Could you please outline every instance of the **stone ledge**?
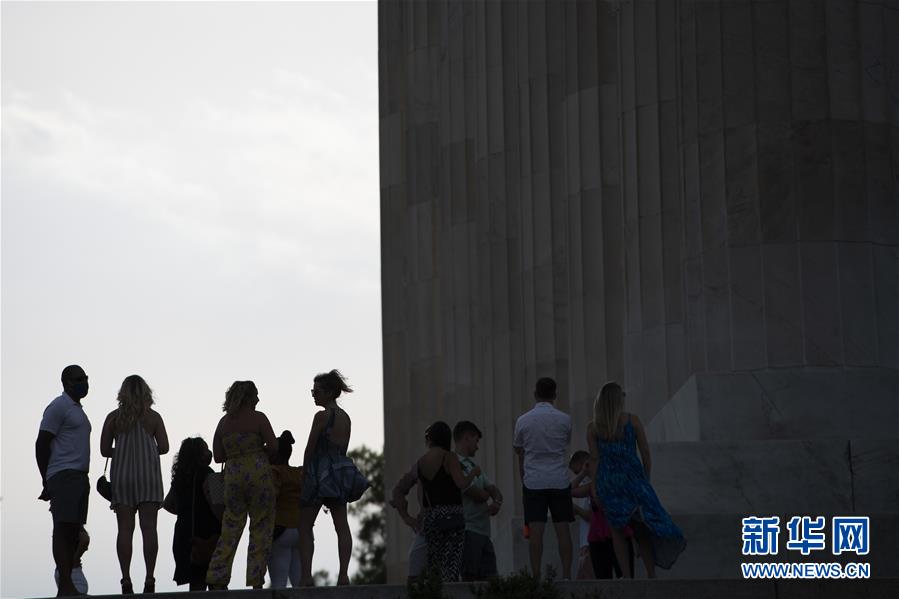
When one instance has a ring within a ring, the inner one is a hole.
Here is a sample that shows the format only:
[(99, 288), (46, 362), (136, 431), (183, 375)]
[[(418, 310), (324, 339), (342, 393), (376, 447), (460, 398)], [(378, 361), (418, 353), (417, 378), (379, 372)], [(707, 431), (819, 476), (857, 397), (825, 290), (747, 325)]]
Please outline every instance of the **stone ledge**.
[[(899, 596), (899, 578), (886, 578), (861, 581), (758, 581), (734, 580), (639, 580), (558, 582), (557, 586), (564, 598), (605, 599), (894, 599)], [(406, 596), (406, 587), (399, 585), (377, 585), (373, 586), (323, 587), (305, 589), (217, 591), (193, 594), (179, 593), (162, 593), (141, 596), (145, 598), (173, 599), (187, 596), (208, 599), (399, 599)], [(474, 597), (469, 583), (446, 584), (447, 594), (454, 599), (468, 599)]]

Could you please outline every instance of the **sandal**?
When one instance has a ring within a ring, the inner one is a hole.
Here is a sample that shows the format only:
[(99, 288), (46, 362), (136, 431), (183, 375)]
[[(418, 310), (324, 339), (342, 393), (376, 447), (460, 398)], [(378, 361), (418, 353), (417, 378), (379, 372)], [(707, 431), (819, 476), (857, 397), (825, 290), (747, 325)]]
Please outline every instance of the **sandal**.
[(149, 578), (145, 581), (143, 593), (146, 594), (151, 594), (155, 593), (155, 578)]
[(121, 595), (132, 595), (134, 594), (133, 590), (133, 586), (131, 580), (122, 579), (120, 582), (122, 591)]

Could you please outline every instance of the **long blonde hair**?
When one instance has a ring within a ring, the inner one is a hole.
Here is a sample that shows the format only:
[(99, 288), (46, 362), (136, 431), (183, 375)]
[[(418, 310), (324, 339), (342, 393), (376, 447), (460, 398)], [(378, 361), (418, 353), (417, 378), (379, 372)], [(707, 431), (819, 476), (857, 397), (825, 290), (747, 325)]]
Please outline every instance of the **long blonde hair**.
[(237, 412), (250, 400), (258, 397), (258, 391), (255, 385), (252, 381), (235, 381), (226, 392), (225, 402), (223, 404), (223, 411), (229, 415), (233, 415)]
[(117, 396), (118, 408), (115, 418), (115, 424), (116, 430), (123, 432), (129, 429), (133, 424), (141, 419), (150, 409), (154, 402), (152, 391), (143, 378), (138, 375), (130, 375), (124, 379)]
[(621, 386), (616, 381), (610, 381), (603, 385), (594, 401), (593, 410), (593, 424), (600, 438), (607, 440), (614, 438), (617, 432), (619, 419), (624, 407), (624, 400)]

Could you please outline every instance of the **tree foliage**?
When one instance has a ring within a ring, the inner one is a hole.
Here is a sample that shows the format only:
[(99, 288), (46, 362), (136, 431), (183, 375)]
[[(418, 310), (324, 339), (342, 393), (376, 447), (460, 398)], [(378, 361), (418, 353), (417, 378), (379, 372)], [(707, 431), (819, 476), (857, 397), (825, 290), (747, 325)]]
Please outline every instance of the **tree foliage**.
[(371, 486), (360, 500), (349, 505), (349, 514), (359, 521), (359, 531), (354, 542), (355, 548), (355, 557), (359, 566), (350, 581), (354, 584), (386, 584), (386, 568), (385, 563), (386, 545), (385, 532), (386, 528), (385, 515), (386, 507), (383, 476), (384, 464), (383, 453), (362, 446), (351, 451), (347, 454), (370, 482)]

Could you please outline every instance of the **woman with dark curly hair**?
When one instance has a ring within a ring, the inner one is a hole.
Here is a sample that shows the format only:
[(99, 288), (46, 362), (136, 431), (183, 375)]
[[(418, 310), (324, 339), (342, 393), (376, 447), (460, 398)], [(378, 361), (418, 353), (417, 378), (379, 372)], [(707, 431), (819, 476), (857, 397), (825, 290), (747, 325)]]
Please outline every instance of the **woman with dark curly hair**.
[(175, 562), (174, 582), (179, 585), (189, 584), (190, 591), (202, 591), (207, 589), (205, 578), (211, 555), (202, 551), (194, 551), (194, 544), (207, 544), (217, 539), (221, 531), (220, 519), (212, 509), (206, 477), (214, 471), (210, 467), (212, 454), (204, 440), (199, 437), (183, 439), (172, 465), (171, 492), (174, 498), (174, 512), (177, 517), (175, 525), (172, 550)]

